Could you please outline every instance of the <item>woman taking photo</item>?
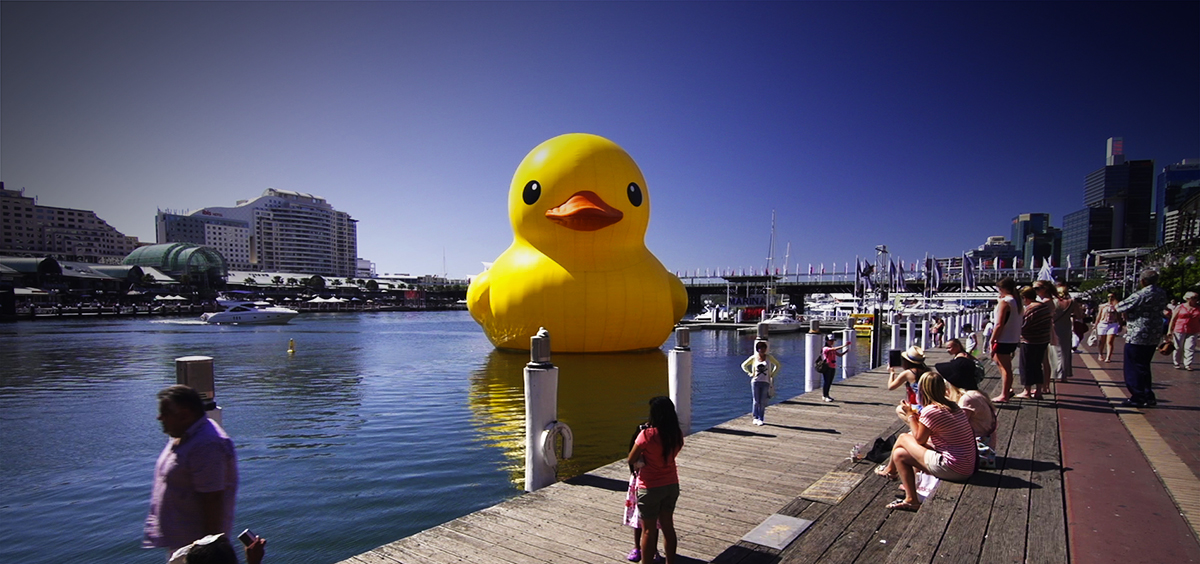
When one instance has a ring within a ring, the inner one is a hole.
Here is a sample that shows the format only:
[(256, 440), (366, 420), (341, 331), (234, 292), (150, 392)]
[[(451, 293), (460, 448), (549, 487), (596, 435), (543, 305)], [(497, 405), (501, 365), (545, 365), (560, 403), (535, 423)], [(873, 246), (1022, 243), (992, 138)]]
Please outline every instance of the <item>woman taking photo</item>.
[(765, 423), (765, 410), (774, 376), (779, 370), (781, 365), (773, 356), (768, 353), (768, 343), (764, 341), (758, 341), (755, 346), (756, 352), (744, 361), (741, 366), (743, 370), (751, 379), (753, 424), (760, 426)]
[(899, 373), (893, 367), (889, 367), (888, 389), (893, 390), (903, 385), (906, 392), (906, 396), (901, 405), (897, 407), (897, 414), (903, 420), (907, 420), (903, 404), (907, 404), (919, 410), (921, 406), (918, 387), (919, 377), (930, 370), (925, 363), (924, 351), (920, 346), (914, 345), (901, 353), (901, 364)]
[[(673, 564), (676, 556), (677, 538), (673, 523), (673, 512), (680, 493), (676, 462), (676, 457), (683, 445), (683, 438), (674, 404), (665, 395), (650, 399), (649, 427), (639, 433), (627, 458), (632, 468), (640, 459), (644, 464), (638, 472), (637, 483), (637, 507), (643, 522), (650, 525), (657, 522), (662, 531), (666, 564)], [(653, 526), (645, 526), (642, 533), (641, 550), (641, 563), (648, 564), (652, 561), (657, 551), (658, 529)]]
[(821, 352), (826, 364), (826, 368), (822, 371), (823, 381), (823, 394), (822, 398), (824, 402), (832, 402), (833, 400), (830, 396), (830, 391), (837, 368), (838, 357), (845, 355), (847, 350), (852, 345), (849, 342), (840, 347), (834, 347), (835, 339), (834, 334), (828, 334), (825, 339), (825, 345)]
[(919, 413), (907, 404), (903, 405), (910, 432), (898, 436), (888, 464), (875, 469), (877, 474), (893, 479), (899, 478), (905, 492), (905, 498), (886, 505), (890, 509), (916, 511), (921, 505), (917, 494), (915, 472), (919, 470), (942, 480), (965, 482), (975, 470), (976, 440), (966, 411), (947, 398), (945, 381), (935, 372), (927, 372), (921, 378), (919, 384), (921, 398), (925, 405)]

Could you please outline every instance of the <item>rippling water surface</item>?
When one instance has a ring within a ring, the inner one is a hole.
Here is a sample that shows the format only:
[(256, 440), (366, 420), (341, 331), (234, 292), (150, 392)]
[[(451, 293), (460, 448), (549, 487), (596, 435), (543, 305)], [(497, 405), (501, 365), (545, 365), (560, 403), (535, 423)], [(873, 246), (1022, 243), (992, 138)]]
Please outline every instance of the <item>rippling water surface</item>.
[[(214, 356), (218, 402), (224, 410), (224, 426), (237, 444), (241, 476), (235, 528), (249, 527), (268, 539), (268, 561), (329, 564), (520, 494), (523, 475), (523, 367), (529, 355), (496, 351), (465, 312), (304, 314), (285, 326), (212, 326), (183, 319), (43, 320), (0, 325), (0, 562), (163, 562), (163, 551), (139, 549), (154, 461), (166, 440), (156, 419), (156, 391), (175, 382), (174, 358), (191, 355)], [(575, 431), (575, 457), (559, 466), (563, 478), (622, 458), (637, 423), (645, 418), (649, 397), (667, 394), (667, 352), (616, 355), (560, 355), (559, 417)], [(703, 330), (692, 334), (694, 374), (693, 429), (702, 429), (749, 412), (749, 384), (737, 366), (751, 351), (753, 337)], [(803, 336), (773, 336), (771, 349), (785, 366), (777, 385), (781, 399), (803, 392)], [(288, 339), (296, 340), (297, 354), (286, 354)]]

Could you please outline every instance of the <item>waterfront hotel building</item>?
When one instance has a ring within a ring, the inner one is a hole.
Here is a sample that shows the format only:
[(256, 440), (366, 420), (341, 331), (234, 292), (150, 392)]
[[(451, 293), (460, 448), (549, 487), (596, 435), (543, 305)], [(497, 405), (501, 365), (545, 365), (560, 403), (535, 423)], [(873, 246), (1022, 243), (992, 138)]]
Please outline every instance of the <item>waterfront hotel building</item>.
[(357, 260), (356, 221), (346, 213), (334, 209), (325, 199), (311, 194), (268, 188), (256, 199), (238, 201), (234, 207), (207, 207), (185, 215), (159, 211), (156, 218), (156, 232), (158, 243), (187, 242), (213, 247), (223, 254), (230, 269), (275, 272), (291, 272), (350, 278), (356, 274)]
[(38, 205), (34, 198), (26, 197), (23, 190), (8, 190), (0, 183), (0, 254), (23, 257), (51, 257), (61, 261), (76, 261), (97, 264), (117, 265), (140, 244), (138, 239), (121, 233), (91, 211)]

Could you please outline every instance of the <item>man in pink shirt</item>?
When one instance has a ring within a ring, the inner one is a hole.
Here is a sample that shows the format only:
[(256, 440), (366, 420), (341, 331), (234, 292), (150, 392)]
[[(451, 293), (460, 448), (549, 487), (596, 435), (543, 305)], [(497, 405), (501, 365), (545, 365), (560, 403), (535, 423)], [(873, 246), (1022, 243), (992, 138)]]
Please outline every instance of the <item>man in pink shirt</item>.
[(158, 392), (159, 416), (164, 432), (170, 437), (156, 463), (150, 511), (144, 526), (143, 548), (167, 548), (168, 556), (176, 550), (208, 535), (222, 533), (229, 535), (232, 529), (238, 480), (236, 455), (233, 442), (219, 425), (206, 417), (204, 402), (198, 393), (189, 386), (175, 385)]

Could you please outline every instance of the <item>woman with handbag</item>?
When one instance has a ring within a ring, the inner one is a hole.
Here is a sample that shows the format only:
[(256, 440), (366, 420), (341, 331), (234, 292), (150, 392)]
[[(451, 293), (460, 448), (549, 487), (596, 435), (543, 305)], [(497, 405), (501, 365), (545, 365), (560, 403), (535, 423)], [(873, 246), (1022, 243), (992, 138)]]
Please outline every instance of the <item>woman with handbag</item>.
[(1176, 307), (1172, 314), (1169, 324), (1170, 336), (1173, 340), (1174, 349), (1172, 359), (1175, 368), (1191, 371), (1194, 354), (1198, 337), (1200, 337), (1200, 308), (1198, 304), (1200, 297), (1195, 291), (1189, 291), (1183, 295), (1185, 302)]
[(824, 368), (821, 372), (823, 377), (823, 394), (822, 398), (824, 402), (832, 402), (830, 395), (830, 391), (831, 387), (837, 367), (837, 361), (838, 357), (843, 356), (851, 345), (849, 342), (840, 347), (834, 347), (835, 339), (832, 333), (826, 336), (824, 347), (820, 353), (825, 361)]
[(775, 375), (781, 367), (780, 363), (768, 352), (768, 343), (764, 341), (758, 341), (755, 346), (756, 352), (744, 361), (741, 366), (743, 371), (751, 378), (752, 390), (752, 404), (753, 424), (759, 426), (765, 424), (765, 410), (771, 386)]

